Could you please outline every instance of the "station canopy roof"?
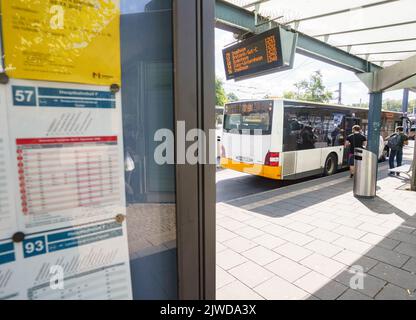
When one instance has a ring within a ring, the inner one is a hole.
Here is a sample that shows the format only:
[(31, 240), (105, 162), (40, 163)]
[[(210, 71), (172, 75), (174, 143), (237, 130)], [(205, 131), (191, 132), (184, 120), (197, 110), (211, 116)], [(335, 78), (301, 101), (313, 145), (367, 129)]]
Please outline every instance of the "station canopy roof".
[(255, 4), (260, 2), (259, 14), (284, 25), (288, 25), (297, 30), (374, 63), (384, 68), (416, 55), (416, 0), (351, 0), (345, 1), (323, 0), (226, 0), (226, 1), (251, 11), (255, 10)]

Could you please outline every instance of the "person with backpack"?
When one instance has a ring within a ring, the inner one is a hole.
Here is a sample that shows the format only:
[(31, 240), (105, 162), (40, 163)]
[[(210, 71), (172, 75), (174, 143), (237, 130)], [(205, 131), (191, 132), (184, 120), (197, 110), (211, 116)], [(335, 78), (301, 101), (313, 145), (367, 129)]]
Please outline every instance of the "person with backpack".
[(353, 133), (347, 137), (346, 145), (349, 149), (348, 160), (350, 168), (350, 178), (353, 178), (355, 173), (355, 158), (354, 160), (355, 149), (359, 148), (363, 148), (365, 147), (367, 143), (367, 139), (361, 132), (361, 127), (357, 125), (355, 125), (352, 129)]
[[(387, 146), (388, 146), (390, 150), (389, 163), (390, 169), (394, 169), (395, 167), (395, 159), (396, 159), (398, 167), (402, 166), (403, 154), (403, 149), (404, 145), (408, 145), (408, 138), (404, 133), (404, 128), (399, 126), (396, 130), (396, 132), (387, 138)], [(395, 174), (390, 172), (389, 174), (391, 175)]]

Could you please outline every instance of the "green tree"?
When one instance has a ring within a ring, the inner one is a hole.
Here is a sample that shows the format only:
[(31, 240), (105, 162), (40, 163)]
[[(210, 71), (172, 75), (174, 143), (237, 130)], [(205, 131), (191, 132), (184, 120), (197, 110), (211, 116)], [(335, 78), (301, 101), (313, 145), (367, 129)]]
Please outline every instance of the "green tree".
[(283, 93), (283, 97), (287, 99), (296, 100), (297, 98), (297, 94), (293, 91), (286, 91)]
[[(400, 112), (402, 111), (402, 103), (403, 103), (401, 99), (394, 100), (392, 99), (385, 99), (387, 100), (383, 101), (383, 110), (386, 110)], [(408, 113), (413, 113), (413, 111), (416, 106), (416, 100), (410, 100), (409, 102), (408, 109)]]
[(383, 109), (385, 110), (392, 111), (401, 112), (402, 108), (402, 101), (400, 100), (387, 99), (383, 101)]
[(221, 79), (217, 78), (216, 78), (215, 82), (216, 98), (216, 105), (219, 106), (224, 106), (227, 102), (227, 96), (225, 91), (223, 87), (223, 82)]
[(303, 100), (307, 101), (322, 102), (329, 102), (332, 98), (333, 94), (329, 91), (326, 88), (323, 84), (322, 78), (322, 74), (320, 71), (316, 71), (311, 75), (309, 80), (303, 80), (294, 84), (296, 91), (288, 91), (284, 92), (284, 97), (288, 99)]
[[(388, 111), (392, 111), (401, 112), (402, 108), (402, 100), (400, 99), (395, 100), (393, 99), (387, 99), (383, 101), (382, 109)], [(409, 103), (408, 110), (408, 114), (413, 113), (416, 107), (416, 99), (414, 100), (410, 100)], [(358, 107), (369, 108), (369, 104), (370, 103), (366, 102), (365, 103), (357, 104), (352, 104), (353, 107)]]
[(416, 109), (416, 99), (414, 100), (409, 101), (409, 113), (415, 113)]
[(235, 93), (231, 92), (227, 94), (227, 102), (234, 102), (239, 100), (239, 98)]

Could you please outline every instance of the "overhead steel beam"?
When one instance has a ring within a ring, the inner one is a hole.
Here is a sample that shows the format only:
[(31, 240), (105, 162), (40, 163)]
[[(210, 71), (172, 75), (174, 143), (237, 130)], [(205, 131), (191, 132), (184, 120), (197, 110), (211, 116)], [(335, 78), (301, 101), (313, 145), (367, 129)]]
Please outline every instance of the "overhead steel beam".
[(221, 29), (239, 34), (247, 32), (254, 33), (256, 28), (254, 16), (254, 13), (251, 12), (240, 7), (224, 1), (216, 0), (216, 27)]
[[(371, 72), (382, 69), (381, 67), (366, 60), (351, 54), (305, 34), (298, 32), (298, 40), (296, 52), (303, 55), (358, 73)], [(270, 24), (263, 24), (260, 26), (255, 26), (255, 17), (254, 13), (237, 6), (221, 0), (216, 0), (216, 27), (228, 31), (238, 34), (251, 33), (255, 34), (265, 31), (270, 27), (276, 27), (280, 25), (274, 21), (270, 21)], [(258, 23), (269, 21), (266, 17), (258, 16)]]
[(340, 67), (344, 69), (358, 73), (363, 72), (371, 72), (382, 69), (380, 66), (371, 63), (366, 60), (334, 47), (319, 40), (298, 32), (298, 40), (296, 52), (303, 55)]
[(252, 11), (246, 10), (246, 9), (222, 0), (216, 0), (216, 27), (221, 29), (235, 33), (240, 35), (246, 33), (256, 34), (269, 29), (266, 23), (270, 22), (273, 26), (277, 26), (276, 22), (269, 19), (258, 14), (257, 15), (257, 22), (256, 19), (256, 13)]

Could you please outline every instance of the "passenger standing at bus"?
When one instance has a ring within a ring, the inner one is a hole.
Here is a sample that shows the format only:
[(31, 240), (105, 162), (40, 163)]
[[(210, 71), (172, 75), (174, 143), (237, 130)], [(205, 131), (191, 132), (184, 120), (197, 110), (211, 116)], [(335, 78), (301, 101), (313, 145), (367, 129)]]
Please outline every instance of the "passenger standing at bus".
[[(399, 168), (402, 164), (403, 154), (403, 149), (404, 145), (408, 145), (408, 139), (407, 135), (404, 134), (404, 129), (403, 127), (399, 127), (396, 129), (396, 133), (393, 134), (387, 138), (388, 144), (388, 146), (390, 149), (389, 163), (390, 169), (394, 169), (395, 167), (395, 159), (397, 159), (397, 165)], [(394, 173), (388, 173), (391, 175)], [(397, 175), (401, 175), (398, 172)]]
[(365, 147), (367, 143), (367, 138), (361, 133), (361, 129), (360, 126), (356, 125), (352, 127), (352, 134), (348, 136), (346, 143), (346, 147), (348, 147), (349, 151), (348, 160), (350, 168), (350, 178), (353, 178), (355, 173), (355, 169), (354, 160), (355, 149)]

